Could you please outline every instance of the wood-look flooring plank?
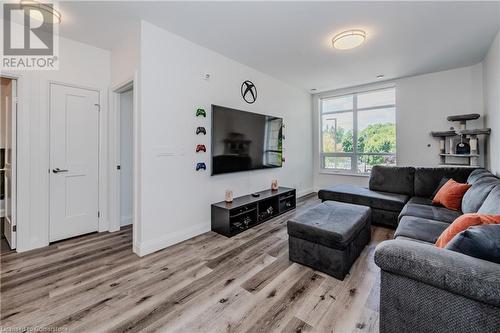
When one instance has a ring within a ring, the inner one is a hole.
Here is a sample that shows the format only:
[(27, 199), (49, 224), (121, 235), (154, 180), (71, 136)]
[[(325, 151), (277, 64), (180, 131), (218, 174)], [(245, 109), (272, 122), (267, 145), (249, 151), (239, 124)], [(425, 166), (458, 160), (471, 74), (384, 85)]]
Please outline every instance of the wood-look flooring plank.
[(281, 332), (282, 333), (293, 333), (312, 332), (313, 328), (305, 322), (295, 317), (293, 317), (286, 325)]
[(307, 271), (282, 297), (281, 297), (275, 301), (273, 305), (253, 326), (249, 328), (248, 332), (265, 332), (276, 331), (286, 326), (287, 321), (287, 315), (293, 318), (293, 309), (311, 292), (315, 290), (321, 283), (324, 278), (313, 271)]
[(0, 253), (0, 317), (3, 328), (62, 330), (68, 332), (322, 332), (378, 332), (379, 270), (372, 260), (376, 244), (392, 238), (393, 230), (379, 227), (372, 227), (372, 240), (360, 256), (343, 282), (288, 260), (288, 238), (286, 226), (288, 220), (320, 202), (314, 194), (298, 200), (296, 209), (231, 238), (208, 232), (142, 258), (132, 253), (132, 228), (128, 227), (114, 233), (95, 233), (55, 243), (45, 248), (21, 253), (12, 251)]
[(289, 261), (287, 252), (285, 254), (253, 276), (242, 284), (241, 287), (251, 293), (256, 293), (262, 289), (274, 279), (278, 275), (293, 263)]

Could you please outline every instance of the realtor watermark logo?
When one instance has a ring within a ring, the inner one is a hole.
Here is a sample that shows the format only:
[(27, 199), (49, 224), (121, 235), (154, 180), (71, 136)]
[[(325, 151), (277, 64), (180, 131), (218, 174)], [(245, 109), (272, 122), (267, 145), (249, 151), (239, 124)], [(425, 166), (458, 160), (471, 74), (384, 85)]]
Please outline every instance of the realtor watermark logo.
[(58, 70), (58, 40), (57, 29), (61, 18), (53, 2), (24, 1), (23, 0), (13, 3), (3, 3), (3, 33), (1, 69), (6, 70)]

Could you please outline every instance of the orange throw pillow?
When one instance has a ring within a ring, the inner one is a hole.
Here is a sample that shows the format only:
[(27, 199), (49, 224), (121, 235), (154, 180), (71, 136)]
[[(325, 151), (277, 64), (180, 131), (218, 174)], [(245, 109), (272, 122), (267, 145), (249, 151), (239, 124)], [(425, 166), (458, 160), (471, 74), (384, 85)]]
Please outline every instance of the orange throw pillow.
[(456, 219), (443, 232), (439, 237), (435, 244), (438, 248), (444, 248), (456, 235), (472, 226), (488, 224), (500, 224), (500, 215), (489, 215), (472, 213), (462, 215)]
[(465, 193), (472, 185), (459, 183), (453, 180), (454, 179), (449, 179), (439, 190), (434, 197), (432, 203), (435, 204), (439, 204), (449, 209), (458, 211), (461, 209), (461, 205), (462, 199)]

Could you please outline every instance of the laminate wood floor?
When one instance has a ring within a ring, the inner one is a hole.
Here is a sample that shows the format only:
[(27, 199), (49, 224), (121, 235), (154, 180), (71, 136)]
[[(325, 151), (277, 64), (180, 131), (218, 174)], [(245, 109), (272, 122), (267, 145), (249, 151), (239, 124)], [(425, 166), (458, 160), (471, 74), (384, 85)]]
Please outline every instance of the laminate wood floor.
[(141, 258), (132, 253), (131, 227), (112, 233), (93, 234), (53, 244), (45, 248), (23, 253), (8, 252), (1, 255), (1, 331), (10, 328), (29, 331), (33, 328), (55, 332), (288, 332), (378, 332), (379, 269), (373, 262), (374, 247), (381, 241), (392, 238), (393, 230), (377, 227), (372, 227), (372, 240), (355, 263), (349, 275), (341, 281), (288, 260), (286, 220), (320, 201), (313, 195), (299, 199), (297, 209), (231, 238), (209, 232), (166, 249)]

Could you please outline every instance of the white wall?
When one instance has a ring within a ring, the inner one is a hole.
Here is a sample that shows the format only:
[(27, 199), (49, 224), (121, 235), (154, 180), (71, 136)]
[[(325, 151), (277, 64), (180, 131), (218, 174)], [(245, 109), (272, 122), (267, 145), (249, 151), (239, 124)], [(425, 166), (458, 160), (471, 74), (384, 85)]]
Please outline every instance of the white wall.
[[(397, 165), (426, 166), (437, 166), (439, 162), (439, 141), (430, 136), (431, 130), (447, 130), (451, 126), (458, 126), (447, 121), (446, 117), (450, 115), (473, 113), (483, 114), (482, 63), (476, 65), (457, 69), (400, 79), (391, 83), (377, 84), (383, 86), (393, 83), (396, 87), (396, 97), (397, 109), (396, 113), (397, 129)], [(315, 109), (313, 113), (314, 117), (314, 184), (315, 190), (342, 183), (346, 183), (367, 186), (369, 177), (325, 174), (320, 172), (319, 161), (319, 136), (318, 99), (322, 96), (333, 95), (354, 90), (364, 90), (367, 86), (317, 94), (313, 98)], [(483, 117), (475, 121), (468, 122), (468, 128), (479, 128), (483, 126)]]
[[(306, 93), (146, 22), (142, 22), (141, 37), (140, 73), (141, 151), (141, 167), (142, 186), (140, 190), (142, 206), (137, 230), (139, 243), (135, 250), (143, 255), (204, 232), (210, 230), (210, 204), (223, 200), (225, 189), (232, 189), (237, 196), (268, 188), (272, 179), (278, 179), (281, 185), (297, 188), (299, 195), (312, 191), (312, 173), (311, 96)], [(284, 146), (285, 165), (280, 169), (253, 171), (210, 177), (210, 170), (195, 172), (196, 162), (205, 162), (210, 169), (210, 104), (216, 104), (266, 114), (284, 117), (286, 140)], [(240, 85), (247, 79), (255, 83), (258, 90), (258, 101), (251, 105), (244, 102), (240, 95)], [(208, 111), (208, 118), (195, 118), (195, 111), (199, 106)], [(208, 134), (204, 137), (195, 135), (196, 126), (206, 126)], [(207, 144), (208, 153), (195, 153), (196, 144)], [(212, 75), (208, 82), (202, 76), (206, 71)]]
[[(17, 232), (18, 250), (23, 251), (48, 245), (49, 241), (48, 199), (49, 137), (49, 85), (51, 81), (99, 89), (101, 101), (101, 111), (100, 121), (101, 125), (106, 126), (107, 102), (107, 89), (110, 83), (110, 52), (64, 38), (60, 37), (59, 42), (59, 70), (53, 71), (26, 71), (12, 74), (21, 76), (18, 92), (21, 102), (18, 113), (18, 169)], [(107, 199), (103, 196), (99, 198), (101, 208), (100, 230), (103, 230), (107, 217)], [(101, 131), (103, 154), (106, 157), (106, 139)], [(101, 193), (106, 190), (106, 183), (101, 181), (100, 186)], [(101, 160), (100, 166), (104, 171), (108, 160)]]
[(138, 22), (130, 21), (134, 26), (125, 34), (121, 36), (119, 41), (113, 48), (111, 52), (111, 81), (112, 87), (123, 83), (133, 78), (139, 66), (140, 48), (140, 26)]
[(132, 128), (133, 92), (131, 89), (120, 94), (120, 172), (120, 225), (123, 226), (128, 225), (132, 223), (132, 146), (133, 142), (132, 137)]
[(491, 46), (483, 62), (484, 78), (484, 92), (485, 118), (486, 126), (491, 128), (492, 132), (489, 140), (488, 159), (488, 166), (492, 172), (500, 176), (500, 31)]

